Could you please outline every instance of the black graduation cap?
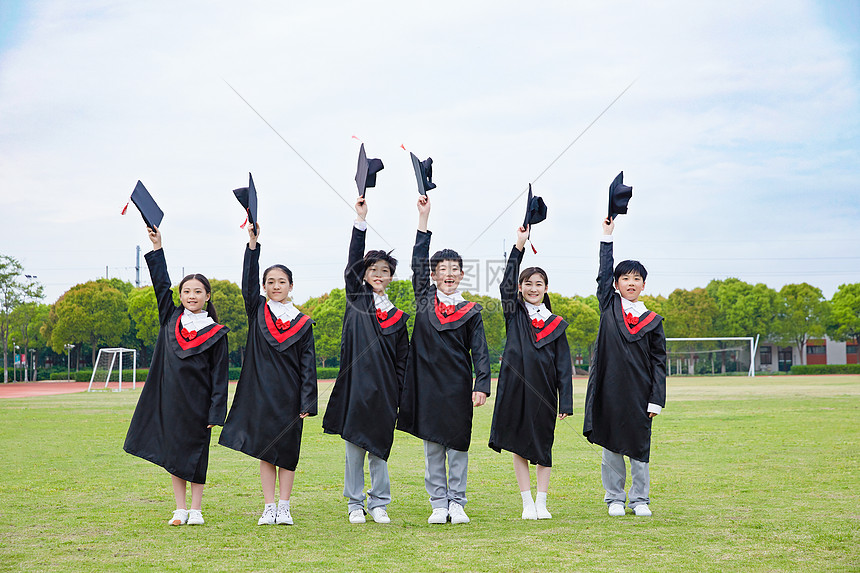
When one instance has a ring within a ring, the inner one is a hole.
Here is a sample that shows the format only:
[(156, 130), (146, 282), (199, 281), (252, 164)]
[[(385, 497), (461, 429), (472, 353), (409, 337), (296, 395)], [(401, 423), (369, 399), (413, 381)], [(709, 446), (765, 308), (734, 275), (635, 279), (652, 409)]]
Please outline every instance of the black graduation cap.
[(618, 174), (609, 187), (609, 217), (613, 219), (619, 214), (626, 214), (628, 209), (628, 203), (632, 196), (632, 187), (623, 184), (623, 171)]
[(384, 168), (383, 162), (379, 158), (367, 159), (363, 142), (360, 148), (357, 170), (355, 179), (360, 197), (365, 197), (366, 188), (375, 187), (376, 181), (376, 174)]
[(539, 223), (545, 220), (547, 216), (547, 207), (542, 198), (538, 196), (533, 196), (531, 183), (529, 185), (529, 189), (526, 213), (523, 225), (523, 227)]
[(426, 195), (429, 190), (436, 188), (436, 186), (432, 181), (432, 158), (428, 158), (423, 161), (419, 161), (417, 157), (412, 153), (410, 151), (410, 155), (418, 184), (419, 193), (422, 195)]
[(139, 210), (145, 223), (149, 228), (154, 229), (160, 227), (163, 217), (163, 212), (158, 206), (148, 191), (139, 179), (131, 195), (130, 199)]
[(254, 231), (256, 236), (257, 208), (257, 194), (251, 173), (249, 173), (249, 186), (232, 190), (233, 192), (239, 202), (245, 208), (248, 215), (248, 223), (254, 225)]

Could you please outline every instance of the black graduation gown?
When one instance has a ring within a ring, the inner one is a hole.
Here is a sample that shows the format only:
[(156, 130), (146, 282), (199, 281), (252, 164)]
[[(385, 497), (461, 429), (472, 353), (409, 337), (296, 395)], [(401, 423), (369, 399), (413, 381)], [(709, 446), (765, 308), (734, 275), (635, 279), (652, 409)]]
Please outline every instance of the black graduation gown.
[(246, 247), (243, 268), (242, 289), (249, 325), (244, 361), (231, 409), (218, 443), (285, 469), (295, 470), (299, 457), (303, 424), (300, 413), (317, 414), (317, 394), (316, 361), (312, 319), (301, 313), (292, 320), (280, 325), (267, 305), (265, 297), (260, 295), (259, 268), (260, 244), (253, 250)]
[(548, 467), (552, 466), (552, 450), (557, 413), (572, 414), (572, 364), (565, 330), (568, 325), (561, 317), (554, 314), (539, 328), (534, 325), (523, 302), (517, 297), (519, 268), (524, 252), (514, 247), (509, 257), (500, 289), (506, 328), (506, 343), (501, 365), (489, 442), (489, 447), (499, 452), (503, 449), (515, 453), (533, 463)]
[[(429, 250), (431, 233), (418, 231), (413, 251), (412, 265), (413, 275), (412, 279), (417, 313), (415, 321), (400, 408), (397, 428), (415, 436), (460, 451), (468, 451), (470, 445), (473, 413), (472, 392), (479, 391), (490, 395), (490, 373), (488, 352), (481, 314), (482, 306), (474, 302), (459, 302), (454, 312), (446, 314), (447, 309), (439, 303), (435, 287), (430, 280)], [(475, 375), (473, 386), (473, 364)]]
[(596, 348), (592, 358), (586, 395), (583, 432), (588, 440), (609, 450), (648, 463), (650, 454), (651, 420), (647, 412), (648, 402), (664, 407), (666, 394), (666, 345), (661, 316), (647, 310), (640, 318), (635, 326), (628, 325), (624, 318), (620, 294), (615, 292), (613, 286), (613, 243), (601, 242), (597, 295), (601, 313)]
[(227, 326), (212, 324), (201, 330), (190, 340), (183, 334), (180, 320), (184, 308), (173, 304), (171, 285), (163, 250), (159, 249), (145, 254), (158, 304), (160, 327), (149, 371), (129, 427), (124, 446), (124, 451), (159, 465), (173, 475), (193, 483), (205, 483), (211, 431), (206, 425), (223, 425), (227, 410), (228, 364)]
[(364, 449), (386, 461), (390, 453), (397, 416), (398, 400), (409, 348), (407, 325), (408, 315), (401, 310), (393, 308), (383, 315), (378, 315), (374, 304), (372, 287), (364, 281), (363, 258), (366, 232), (353, 227), (347, 266), (345, 272), (346, 305), (341, 342), (340, 369), (323, 418), (323, 428), (326, 433), (338, 434), (345, 440)]

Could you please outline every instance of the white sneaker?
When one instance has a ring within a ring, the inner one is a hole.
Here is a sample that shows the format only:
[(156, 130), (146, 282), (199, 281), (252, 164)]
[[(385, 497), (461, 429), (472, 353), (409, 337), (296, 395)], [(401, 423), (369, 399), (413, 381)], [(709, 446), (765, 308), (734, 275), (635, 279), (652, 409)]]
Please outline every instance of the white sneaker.
[(456, 502), (450, 502), (448, 512), (452, 524), (457, 524), (468, 523), (471, 521), (466, 514), (462, 505)]
[(608, 512), (609, 515), (614, 517), (625, 516), (625, 508), (623, 504), (618, 502), (616, 502), (609, 505)]
[(443, 508), (434, 508), (430, 516), (427, 520), (429, 524), (444, 524), (448, 521), (448, 517), (449, 513), (447, 509)]
[(373, 519), (377, 523), (384, 524), (388, 524), (391, 520), (387, 513), (386, 509), (382, 507), (377, 507), (370, 510), (369, 514), (370, 513)]
[(169, 525), (176, 526), (183, 525), (188, 522), (188, 511), (184, 509), (176, 509), (173, 513), (172, 518), (168, 521)]
[(653, 515), (650, 509), (647, 504), (641, 504), (636, 506), (635, 506), (633, 510), (635, 515), (639, 517), (649, 517)]
[(290, 509), (279, 505), (277, 509), (276, 519), (275, 523), (280, 524), (293, 525), (293, 520), (291, 516)]
[(552, 515), (545, 506), (537, 506), (536, 504), (536, 509), (537, 519), (551, 519)]
[(538, 518), (536, 508), (534, 504), (523, 505), (522, 520), (537, 520)]
[(201, 510), (192, 509), (188, 511), (188, 516), (187, 525), (200, 525), (204, 524), (204, 521)]
[(357, 509), (349, 512), (349, 522), (353, 524), (361, 524), (366, 523), (365, 513), (363, 509)]
[(276, 515), (275, 508), (271, 506), (266, 506), (261, 516), (258, 521), (258, 525), (272, 525), (276, 523)]

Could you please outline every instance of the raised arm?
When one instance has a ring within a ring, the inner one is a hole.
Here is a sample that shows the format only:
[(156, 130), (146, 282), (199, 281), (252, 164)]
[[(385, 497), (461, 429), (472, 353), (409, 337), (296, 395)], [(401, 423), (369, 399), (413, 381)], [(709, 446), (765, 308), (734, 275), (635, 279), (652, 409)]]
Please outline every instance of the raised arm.
[[(242, 292), (246, 310), (249, 319), (253, 319), (261, 300), (260, 289), (260, 273), (259, 268), (260, 246), (257, 241), (259, 234), (259, 224), (254, 225), (248, 224), (249, 239), (244, 256), (242, 282)], [(257, 234), (255, 236), (254, 229), (255, 226)]]
[(346, 295), (348, 296), (359, 293), (364, 281), (363, 266), (362, 262), (364, 256), (366, 236), (366, 222), (367, 206), (364, 197), (359, 197), (356, 203), (356, 212), (358, 216), (352, 228), (352, 235), (349, 248), (347, 266), (344, 274)]
[(615, 225), (614, 220), (608, 218), (603, 220), (603, 238), (600, 244), (600, 261), (599, 265), (597, 296), (601, 313), (610, 307), (614, 291), (613, 282), (613, 273), (614, 267), (612, 233)]
[(145, 255), (158, 305), (159, 317), (160, 326), (166, 325), (176, 308), (173, 299), (173, 295), (165, 257), (162, 247), (161, 230), (148, 228), (149, 238), (153, 245), (153, 250)]
[(430, 210), (430, 202), (428, 196), (421, 196), (418, 201), (418, 209), (419, 213), (418, 228), (412, 256), (412, 269), (413, 273), (412, 277), (413, 289), (416, 301), (427, 294), (430, 286), (430, 277), (429, 248), (432, 234), (428, 229), (428, 222)]
[(525, 243), (528, 237), (528, 229), (520, 226), (517, 230), (517, 240), (509, 255), (500, 288), (501, 299), (506, 322), (513, 316), (516, 308), (516, 301), (518, 290), (518, 278), (520, 266), (524, 255), (524, 249)]

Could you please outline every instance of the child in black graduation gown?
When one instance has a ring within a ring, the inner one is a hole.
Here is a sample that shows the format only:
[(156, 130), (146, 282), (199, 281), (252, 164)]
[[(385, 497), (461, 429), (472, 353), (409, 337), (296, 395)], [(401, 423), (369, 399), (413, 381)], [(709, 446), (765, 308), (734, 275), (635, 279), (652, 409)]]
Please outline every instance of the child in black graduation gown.
[[(649, 501), (649, 463), (652, 419), (661, 412), (666, 396), (666, 347), (661, 316), (647, 309), (639, 297), (644, 288), (647, 271), (638, 261), (622, 261), (614, 270), (612, 233), (615, 225), (614, 220), (608, 218), (603, 221), (604, 236), (601, 242), (597, 293), (601, 314), (596, 348), (592, 358), (586, 395), (583, 432), (589, 441), (603, 447), (602, 480), (606, 493), (604, 498), (611, 516), (622, 516), (625, 512), (625, 499), (636, 516), (650, 516)], [(624, 455), (630, 458), (632, 483), (628, 497), (624, 492), (626, 473)]]
[[(203, 524), (201, 505), (207, 470), (211, 427), (224, 424), (227, 408), (228, 364), (227, 327), (216, 323), (217, 317), (211, 299), (211, 288), (208, 280), (201, 274), (188, 275), (179, 283), (180, 305), (174, 306), (170, 280), (163, 251), (160, 230), (148, 229), (153, 250), (145, 255), (158, 305), (160, 328), (147, 378), (130, 424), (124, 446), (124, 451), (162, 466), (170, 473), (177, 507), (169, 523), (173, 525)], [(192, 499), (190, 511), (186, 510), (186, 482), (191, 482)]]
[(355, 207), (358, 217), (353, 226), (345, 277), (346, 303), (342, 333), (340, 369), (322, 421), (325, 433), (338, 434), (344, 439), (346, 452), (344, 497), (348, 498), (348, 515), (350, 523), (365, 523), (364, 462), (366, 454), (370, 469), (371, 487), (367, 492), (367, 509), (376, 523), (390, 523), (387, 506), (391, 499), (387, 463), (392, 445), (399, 397), (409, 346), (407, 326), (408, 315), (394, 306), (385, 293), (396, 268), (396, 260), (384, 251), (374, 250), (364, 253), (367, 206), (364, 197), (359, 197)]
[[(473, 408), (484, 405), (490, 392), (490, 373), (488, 352), (479, 303), (464, 301), (458, 287), (464, 275), (461, 258), (454, 250), (446, 249), (429, 256), (431, 233), (427, 229), (430, 207), (429, 197), (422, 195), (418, 200), (419, 221), (412, 261), (413, 275), (412, 279), (417, 312), (398, 419), (398, 428), (424, 440), (425, 458), (425, 486), (430, 497), (432, 511), (427, 523), (443, 524), (450, 520), (452, 524), (469, 523), (465, 510), (469, 444), (471, 439)], [(475, 375), (473, 386), (473, 364)]]
[[(291, 270), (281, 264), (270, 267), (262, 274), (266, 297), (260, 295), (259, 268), (259, 223), (248, 224), (249, 240), (244, 256), (242, 288), (249, 325), (244, 361), (234, 400), (219, 441), (223, 445), (260, 459), (260, 470), (265, 507), (257, 525), (293, 524), (290, 508), (290, 498), (300, 451), (303, 419), (317, 413), (317, 389), (315, 349), (311, 319), (299, 311), (289, 299), (293, 286)], [(275, 488), (276, 476), (279, 483), (279, 502), (275, 505)]]
[[(506, 343), (501, 365), (489, 442), (490, 447), (499, 452), (503, 449), (513, 453), (515, 473), (523, 503), (522, 519), (548, 519), (552, 517), (546, 505), (552, 462), (551, 454), (554, 436), (556, 414), (560, 420), (572, 413), (572, 365), (565, 330), (568, 325), (560, 316), (552, 314), (546, 272), (538, 267), (530, 267), (518, 273), (528, 235), (528, 227), (520, 227), (517, 231), (517, 241), (510, 254), (500, 288), (506, 327)], [(537, 499), (531, 499), (529, 462), (537, 465)]]

